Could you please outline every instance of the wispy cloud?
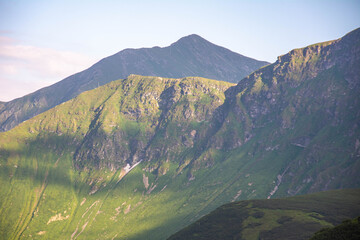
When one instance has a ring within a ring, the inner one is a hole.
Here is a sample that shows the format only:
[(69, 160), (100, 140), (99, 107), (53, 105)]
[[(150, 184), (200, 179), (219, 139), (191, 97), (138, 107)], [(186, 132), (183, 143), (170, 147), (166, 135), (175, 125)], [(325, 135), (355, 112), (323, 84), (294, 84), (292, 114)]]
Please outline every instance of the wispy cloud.
[(70, 75), (83, 70), (89, 67), (95, 62), (94, 58), (77, 53), (66, 51), (60, 51), (52, 49), (19, 44), (13, 39), (4, 36), (0, 36), (0, 101), (8, 101), (32, 92), (38, 89), (52, 84)]

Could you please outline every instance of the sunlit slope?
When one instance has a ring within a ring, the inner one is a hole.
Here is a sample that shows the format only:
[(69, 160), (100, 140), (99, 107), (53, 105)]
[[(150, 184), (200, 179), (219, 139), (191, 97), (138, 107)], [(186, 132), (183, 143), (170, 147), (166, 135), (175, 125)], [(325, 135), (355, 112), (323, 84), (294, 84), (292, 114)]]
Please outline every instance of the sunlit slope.
[(193, 34), (182, 38), (169, 46), (162, 48), (158, 47), (134, 49), (125, 49), (113, 55), (106, 57), (84, 71), (74, 74), (50, 86), (46, 87), (27, 95), (5, 103), (0, 103), (0, 131), (7, 131), (24, 121), (75, 97), (85, 91), (93, 89), (115, 80), (125, 78), (131, 74), (176, 78), (192, 76), (196, 76), (214, 79), (236, 83), (252, 72), (269, 63), (264, 61), (259, 61), (231, 51), (225, 48), (216, 45), (208, 41), (197, 35)]
[(255, 72), (235, 86), (229, 83), (194, 77), (174, 79), (133, 75), (84, 93), (75, 98), (29, 120), (9, 131), (0, 134), (0, 169), (1, 173), (0, 210), (1, 235), (7, 239), (30, 238), (98, 239), (164, 239), (218, 207), (231, 201), (288, 196), (331, 189), (360, 187), (358, 175), (360, 167), (360, 137), (359, 123), (360, 115), (359, 30), (355, 30), (341, 39), (294, 50), (280, 57), (277, 62)]
[[(182, 206), (197, 188), (189, 186), (189, 176), (181, 171), (188, 163), (186, 157), (194, 155), (192, 150), (197, 132), (205, 126), (215, 111), (225, 100), (224, 91), (233, 84), (200, 78), (168, 79), (132, 75), (126, 79), (113, 82), (97, 89), (82, 94), (73, 100), (58, 106), (0, 135), (1, 147), (1, 235), (7, 239), (28, 238), (56, 238), (60, 236), (84, 239), (100, 237), (111, 238), (133, 237), (153, 230), (154, 239), (165, 236), (178, 229), (179, 224), (184, 226), (188, 220), (184, 221), (183, 216), (191, 219), (195, 216), (192, 211), (202, 204), (198, 203), (183, 210)], [(139, 164), (124, 177), (128, 169)]]

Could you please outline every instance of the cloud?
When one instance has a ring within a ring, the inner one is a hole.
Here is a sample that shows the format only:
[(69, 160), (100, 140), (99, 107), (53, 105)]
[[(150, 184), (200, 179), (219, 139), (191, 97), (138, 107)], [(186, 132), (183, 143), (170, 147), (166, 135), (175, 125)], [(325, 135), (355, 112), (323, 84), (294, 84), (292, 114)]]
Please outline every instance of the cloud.
[(48, 48), (43, 48), (34, 46), (19, 44), (13, 39), (4, 36), (0, 36), (0, 101), (8, 101), (32, 92), (41, 88), (52, 84), (63, 79), (68, 76), (85, 69), (89, 67), (96, 62), (94, 58), (81, 54), (69, 51), (60, 51)]

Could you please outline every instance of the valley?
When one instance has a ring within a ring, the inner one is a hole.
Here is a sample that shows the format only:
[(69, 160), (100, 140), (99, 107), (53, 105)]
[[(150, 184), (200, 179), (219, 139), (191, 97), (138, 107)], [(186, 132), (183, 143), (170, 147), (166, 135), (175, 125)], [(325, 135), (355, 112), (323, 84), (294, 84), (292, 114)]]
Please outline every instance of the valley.
[[(293, 50), (279, 57), (276, 62), (261, 68), (236, 83), (193, 77), (169, 78), (156, 76), (130, 75), (84, 92), (25, 121), (8, 131), (0, 133), (0, 234), (5, 239), (56, 239), (61, 236), (65, 239), (165, 239), (194, 222), (185, 232), (198, 224), (196, 221), (224, 204), (232, 203), (221, 208), (240, 206), (239, 224), (250, 227), (241, 232), (245, 239), (254, 239), (262, 234), (269, 238), (284, 228), (297, 226), (300, 220), (309, 231), (303, 236), (307, 237), (324, 226), (332, 226), (341, 222), (343, 217), (356, 217), (359, 202), (357, 190), (317, 193), (313, 195), (293, 197), (289, 201), (273, 199), (337, 189), (359, 188), (360, 150), (360, 67), (360, 30), (356, 29), (342, 38)], [(310, 208), (317, 199), (324, 197), (331, 208), (339, 204), (338, 195), (350, 196), (344, 199), (344, 215), (321, 213)], [(271, 202), (280, 209), (290, 203), (292, 207), (283, 211), (271, 208)], [(308, 200), (312, 203), (298, 209), (297, 205)], [(225, 212), (222, 223), (213, 223), (217, 226), (229, 221)], [(262, 221), (275, 220), (267, 225)]]

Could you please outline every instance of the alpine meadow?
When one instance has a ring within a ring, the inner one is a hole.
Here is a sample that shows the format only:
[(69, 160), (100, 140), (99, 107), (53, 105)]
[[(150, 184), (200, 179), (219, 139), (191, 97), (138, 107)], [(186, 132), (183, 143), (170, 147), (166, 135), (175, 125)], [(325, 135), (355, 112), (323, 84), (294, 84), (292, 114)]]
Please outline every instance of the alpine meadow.
[[(97, 63), (88, 69), (26, 96), (0, 105), (0, 205), (0, 239), (267, 239), (323, 239), (320, 235), (338, 231), (345, 224), (359, 225), (360, 205), (360, 29), (356, 29), (341, 38), (293, 50), (281, 56), (272, 64), (246, 57), (211, 43), (197, 35), (190, 35), (165, 48), (126, 49)], [(345, 219), (352, 219), (336, 228)]]

